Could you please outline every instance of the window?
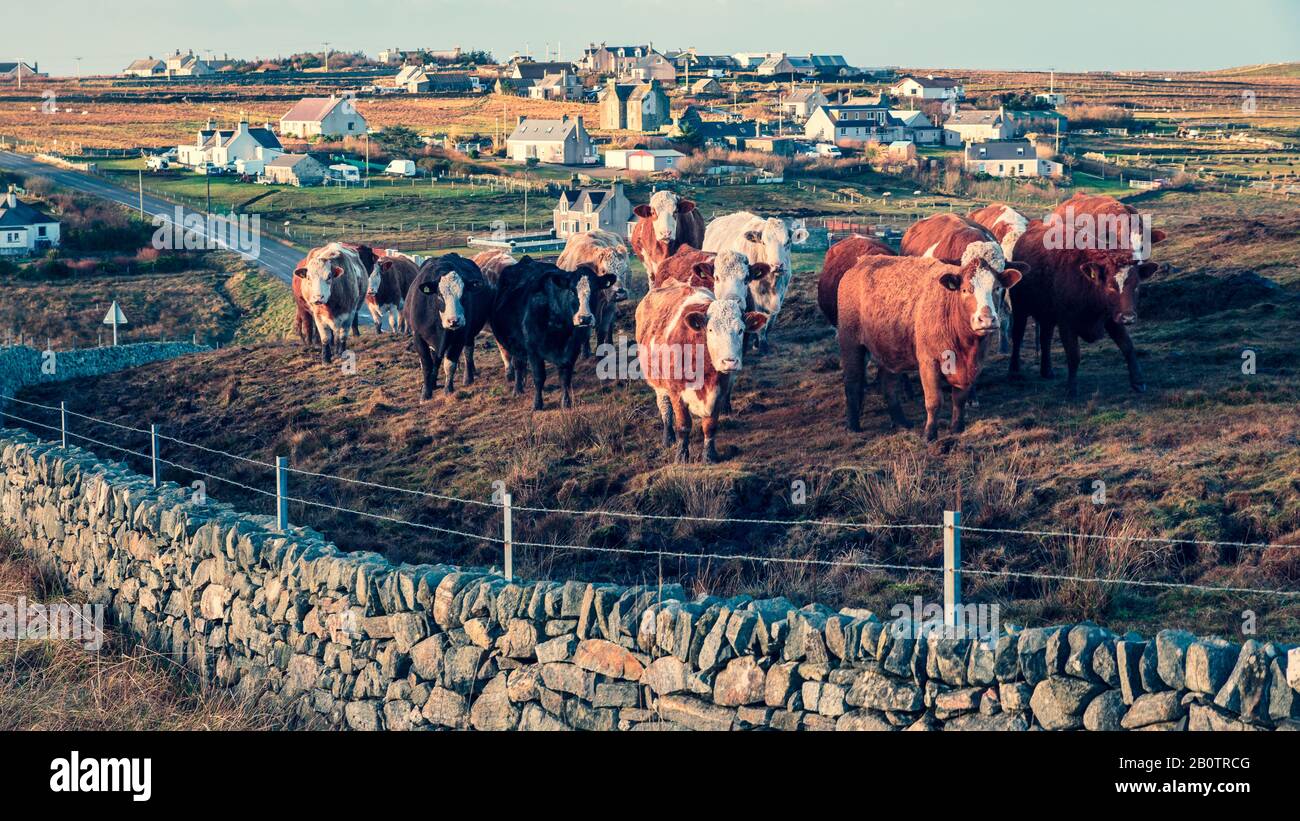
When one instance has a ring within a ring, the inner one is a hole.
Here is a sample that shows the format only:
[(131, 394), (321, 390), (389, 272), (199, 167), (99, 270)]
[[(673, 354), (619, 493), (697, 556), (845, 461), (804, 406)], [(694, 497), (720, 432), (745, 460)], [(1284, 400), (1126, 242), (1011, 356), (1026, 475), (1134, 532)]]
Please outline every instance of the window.
[(38, 227), (38, 236), (43, 237), (47, 235), (47, 227), (43, 225)]

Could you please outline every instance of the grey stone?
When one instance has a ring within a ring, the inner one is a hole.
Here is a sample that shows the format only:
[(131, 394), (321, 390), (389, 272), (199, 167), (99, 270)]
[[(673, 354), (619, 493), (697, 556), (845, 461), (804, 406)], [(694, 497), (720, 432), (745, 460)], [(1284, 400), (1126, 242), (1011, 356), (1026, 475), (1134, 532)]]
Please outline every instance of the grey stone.
[(714, 702), (723, 706), (736, 706), (760, 703), (764, 702), (766, 675), (753, 656), (743, 656), (730, 661), (727, 665), (716, 677), (713, 693)]
[(1195, 640), (1187, 648), (1185, 665), (1185, 685), (1188, 690), (1212, 695), (1217, 694), (1227, 681), (1236, 663), (1240, 650), (1238, 646), (1225, 640), (1208, 638)]
[(1083, 715), (1083, 727), (1090, 731), (1116, 731), (1121, 729), (1121, 722), (1127, 711), (1122, 692), (1118, 690), (1107, 690), (1096, 697), (1088, 704)]
[(647, 666), (641, 677), (641, 683), (649, 687), (657, 695), (666, 695), (687, 689), (689, 673), (689, 669), (686, 664), (673, 656), (664, 656), (654, 661)]
[(764, 701), (767, 706), (777, 708), (784, 706), (792, 693), (801, 686), (801, 680), (797, 674), (798, 663), (793, 662), (774, 663), (767, 671), (765, 683), (765, 696)]
[(661, 697), (657, 704), (657, 712), (664, 719), (695, 730), (714, 731), (726, 731), (732, 729), (735, 716), (735, 710), (712, 704), (691, 696), (676, 694)]
[(1185, 675), (1187, 651), (1195, 640), (1195, 636), (1187, 631), (1166, 629), (1157, 633), (1155, 640), (1157, 659), (1157, 667), (1160, 678), (1169, 689), (1176, 690), (1186, 689)]
[(1270, 682), (1270, 663), (1272, 659), (1273, 648), (1252, 639), (1243, 644), (1236, 663), (1227, 681), (1214, 698), (1214, 703), (1218, 706), (1253, 721), (1268, 720), (1268, 693)]
[(1186, 709), (1182, 703), (1179, 692), (1171, 690), (1148, 694), (1138, 697), (1130, 707), (1120, 723), (1126, 729), (1136, 729), (1150, 725), (1175, 721), (1185, 715)]
[(1030, 700), (1030, 706), (1037, 723), (1047, 730), (1075, 729), (1082, 726), (1082, 715), (1088, 703), (1102, 688), (1096, 683), (1069, 677), (1052, 677), (1040, 681), (1035, 687)]
[(868, 731), (891, 732), (896, 728), (877, 713), (867, 710), (854, 710), (845, 713), (836, 720), (835, 729), (839, 731)]
[(895, 680), (884, 674), (870, 670), (864, 670), (854, 683), (845, 699), (847, 704), (857, 707), (863, 707), (883, 711), (915, 712), (923, 708), (923, 693), (921, 688), (909, 683)]

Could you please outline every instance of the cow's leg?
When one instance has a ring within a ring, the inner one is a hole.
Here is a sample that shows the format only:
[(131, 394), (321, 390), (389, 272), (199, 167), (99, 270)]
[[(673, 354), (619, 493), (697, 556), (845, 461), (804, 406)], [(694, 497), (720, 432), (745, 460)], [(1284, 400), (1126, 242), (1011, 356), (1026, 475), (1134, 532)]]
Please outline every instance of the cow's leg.
[(473, 383), (476, 375), (476, 369), (474, 359), (474, 340), (470, 340), (465, 346), (464, 351), (466, 366), (466, 374), (464, 384), (467, 387)]
[(1012, 380), (1021, 378), (1020, 361), (1022, 344), (1029, 318), (1028, 311), (1014, 311), (1012, 317), (1012, 325), (1010, 333), (1011, 347), (1009, 369), (1009, 376)]
[(677, 460), (681, 462), (689, 461), (689, 437), (691, 425), (691, 416), (683, 398), (680, 393), (672, 398), (673, 411), (676, 435), (678, 440)]
[(525, 372), (522, 366), (514, 369), (511, 375), (513, 382), (513, 394), (517, 396), (523, 394), (525, 381)]
[(559, 367), (562, 391), (561, 402), (561, 407), (567, 409), (573, 407), (572, 384), (575, 363), (571, 362), (566, 365)]
[(376, 330), (376, 334), (381, 334), (383, 330), (382, 325), (383, 325), (384, 311), (380, 306), (371, 304), (367, 302), (366, 306)]
[(1068, 398), (1074, 399), (1078, 396), (1077, 374), (1080, 361), (1080, 347), (1078, 334), (1067, 324), (1061, 324), (1061, 337), (1066, 356), (1068, 373), (1066, 390)]
[(323, 329), (320, 329), (322, 361), (326, 364), (330, 364), (332, 362), (335, 339), (334, 329), (326, 325)]
[(426, 401), (431, 398), (433, 390), (436, 386), (436, 371), (432, 353), (427, 343), (422, 336), (416, 334), (413, 339), (420, 360), (423, 378), (421, 401)]
[(534, 383), (534, 410), (539, 410), (543, 409), (543, 392), (545, 381), (545, 364), (543, 359), (540, 354), (533, 354), (530, 358), (530, 365), (531, 373)]
[[(1038, 332), (1036, 336), (1038, 342), (1040, 359), (1040, 377), (1050, 380), (1054, 375), (1051, 362), (1051, 350), (1052, 336), (1055, 326), (1053, 320), (1040, 319), (1035, 320), (1038, 327)], [(1064, 341), (1064, 331), (1062, 337)]]
[(354, 310), (351, 316), (351, 332), (359, 335), (359, 310)]
[(718, 420), (718, 411), (715, 403), (714, 411), (701, 419), (701, 424), (704, 443), (704, 460), (711, 463), (718, 463), (720, 459), (715, 447), (715, 436)]
[(765, 355), (769, 353), (769, 333), (774, 324), (775, 318), (773, 315), (768, 321), (757, 333), (757, 345), (758, 353)]
[(656, 399), (662, 423), (662, 443), (665, 448), (671, 445), (675, 442), (674, 423), (674, 417), (671, 397), (667, 392), (656, 389)]
[[(846, 404), (846, 425), (850, 432), (861, 432), (860, 419), (863, 396), (867, 354), (865, 347), (848, 338), (848, 334), (841, 334), (840, 352)], [(879, 372), (883, 381), (885, 372), (882, 367)]]
[(973, 405), (975, 404), (973, 400), (975, 388), (973, 384), (968, 389), (962, 390), (955, 387), (952, 388), (952, 406), (951, 433), (958, 434), (964, 430), (965, 422), (965, 409), (968, 402)]
[[(923, 436), (926, 441), (934, 441), (937, 437), (937, 415), (942, 402), (944, 380), (940, 369), (935, 362), (922, 362), (920, 368), (920, 375), (924, 397), (924, 401), (926, 412), (926, 419)], [(956, 392), (954, 388), (954, 403), (956, 403)]]
[(1125, 327), (1112, 321), (1108, 321), (1105, 326), (1108, 333), (1124, 356), (1128, 368), (1130, 383), (1133, 390), (1140, 393), (1145, 392), (1146, 386), (1138, 360), (1135, 347)]
[(458, 340), (444, 342), (439, 352), (438, 361), (443, 362), (445, 356), (447, 382), (445, 388), (445, 393), (450, 396), (454, 391), (454, 382), (460, 356), (462, 343)]
[(911, 429), (911, 424), (904, 415), (899, 394), (901, 386), (906, 378), (906, 374), (890, 372), (882, 368), (881, 372), (882, 384), (890, 418), (893, 426), (906, 429)]
[[(512, 366), (511, 359), (504, 346), (497, 342), (497, 348), (504, 367), (505, 379), (508, 384), (512, 382), (516, 376), (515, 370)], [(519, 387), (515, 393), (522, 392), (522, 387)]]

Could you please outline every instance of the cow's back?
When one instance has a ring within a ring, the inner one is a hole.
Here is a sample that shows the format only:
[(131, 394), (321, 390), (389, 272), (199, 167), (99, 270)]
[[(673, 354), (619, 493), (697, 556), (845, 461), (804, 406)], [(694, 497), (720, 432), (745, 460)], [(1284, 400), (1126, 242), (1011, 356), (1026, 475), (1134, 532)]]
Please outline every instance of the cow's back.
[(937, 214), (914, 223), (904, 234), (900, 247), (901, 255), (920, 257), (931, 257), (952, 264), (960, 264), (963, 252), (973, 242), (987, 241), (997, 243), (996, 238), (985, 228), (964, 217), (954, 214)]
[(688, 245), (697, 248), (702, 248), (704, 243), (706, 230), (704, 218), (698, 207), (683, 214), (679, 211), (678, 215), (677, 234), (676, 239), (680, 246)]
[(502, 273), (506, 268), (516, 263), (515, 258), (506, 251), (499, 249), (492, 249), (478, 253), (472, 260), (480, 270), (487, 282), (495, 287), (499, 284)]
[[(705, 251), (735, 250), (750, 255), (750, 250), (743, 246), (755, 244), (744, 241), (744, 233), (749, 230), (762, 230), (765, 221), (751, 212), (744, 211), (717, 217), (707, 225), (703, 241), (700, 248)], [(751, 261), (757, 261), (751, 256)]]
[(944, 273), (960, 273), (957, 268), (932, 258), (869, 255), (860, 259), (841, 279), (837, 296), (837, 315), (840, 335), (866, 347), (877, 362), (887, 370), (894, 372), (914, 370), (918, 363), (918, 342), (925, 342), (930, 335), (929, 329), (920, 327), (923, 321), (939, 321), (928, 313), (937, 309), (933, 302), (939, 290), (946, 291), (937, 281)]
[(712, 263), (716, 255), (715, 253), (702, 251), (694, 247), (684, 245), (660, 265), (653, 278), (652, 287), (657, 289), (669, 285), (671, 280), (686, 285), (694, 285), (712, 290), (713, 284), (712, 277), (704, 277), (694, 271), (696, 265), (703, 262)]
[(854, 234), (836, 243), (829, 248), (824, 259), (823, 268), (818, 280), (817, 295), (818, 306), (833, 327), (838, 321), (837, 297), (839, 284), (845, 273), (855, 265), (862, 258), (869, 255), (895, 256), (895, 252), (890, 246), (876, 239), (858, 234)]

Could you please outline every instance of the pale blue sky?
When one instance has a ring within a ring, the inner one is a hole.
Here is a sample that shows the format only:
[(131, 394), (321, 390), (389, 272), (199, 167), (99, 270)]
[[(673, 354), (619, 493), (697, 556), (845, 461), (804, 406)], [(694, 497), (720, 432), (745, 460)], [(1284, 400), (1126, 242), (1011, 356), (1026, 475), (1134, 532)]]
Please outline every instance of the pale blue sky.
[(526, 47), (540, 59), (548, 45), (571, 60), (590, 41), (618, 44), (651, 41), (660, 49), (695, 46), (706, 52), (769, 51), (843, 53), (852, 64), (971, 68), (1088, 70), (1123, 69), (1186, 70), (1300, 60), (1300, 0), (1083, 0), (1079, 2), (1016, 0), (591, 0), (558, 3), (516, 0), (389, 0), (371, 3), (348, 0), (28, 0), (6, 4), (0, 36), (0, 59), (25, 58), (56, 74), (73, 74), (79, 55), (83, 73), (117, 72), (134, 58), (181, 48), (243, 57), (272, 56), (321, 47), (326, 40), (336, 49), (375, 52), (384, 47), (485, 48), (501, 58)]

